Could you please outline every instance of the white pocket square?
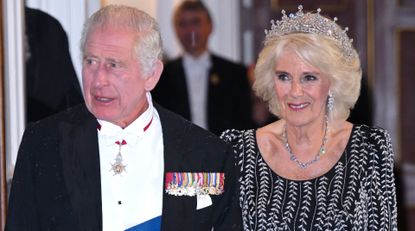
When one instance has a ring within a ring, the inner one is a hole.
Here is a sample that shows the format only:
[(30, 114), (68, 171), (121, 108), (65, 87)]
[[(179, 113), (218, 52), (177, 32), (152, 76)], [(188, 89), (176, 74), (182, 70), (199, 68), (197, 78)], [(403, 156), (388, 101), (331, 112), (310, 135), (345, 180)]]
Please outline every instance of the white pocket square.
[(212, 200), (210, 196), (211, 195), (205, 194), (203, 195), (197, 195), (197, 208), (196, 208), (197, 210), (205, 208), (212, 205)]

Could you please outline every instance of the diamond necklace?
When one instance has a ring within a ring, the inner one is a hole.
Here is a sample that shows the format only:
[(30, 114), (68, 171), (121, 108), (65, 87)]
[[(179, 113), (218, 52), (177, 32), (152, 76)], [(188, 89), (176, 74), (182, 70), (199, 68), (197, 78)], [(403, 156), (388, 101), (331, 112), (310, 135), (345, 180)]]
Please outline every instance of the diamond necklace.
[(312, 160), (305, 162), (301, 162), (292, 151), (290, 146), (288, 142), (287, 130), (287, 126), (285, 123), (284, 128), (283, 136), (285, 144), (285, 147), (288, 152), (290, 156), (290, 160), (296, 162), (294, 163), (298, 164), (301, 169), (305, 169), (311, 165), (319, 160), (321, 156), (325, 154), (326, 150), (325, 149), (325, 145), (327, 141), (328, 120), (328, 116), (326, 114), (325, 119), (325, 125), (324, 136), (322, 141), (322, 145), (320, 147), (318, 152)]

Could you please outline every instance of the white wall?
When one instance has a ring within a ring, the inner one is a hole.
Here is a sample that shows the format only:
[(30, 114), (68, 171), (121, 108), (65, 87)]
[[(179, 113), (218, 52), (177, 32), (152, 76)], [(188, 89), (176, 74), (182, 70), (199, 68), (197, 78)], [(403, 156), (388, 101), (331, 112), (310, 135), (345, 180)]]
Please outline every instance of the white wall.
[(204, 2), (210, 10), (211, 15), (213, 19), (214, 26), (214, 30), (212, 36), (210, 40), (210, 46), (213, 51), (235, 61), (241, 61), (240, 46), (240, 42), (241, 40), (240, 35), (239, 4), (240, 4), (238, 0), (205, 0)]

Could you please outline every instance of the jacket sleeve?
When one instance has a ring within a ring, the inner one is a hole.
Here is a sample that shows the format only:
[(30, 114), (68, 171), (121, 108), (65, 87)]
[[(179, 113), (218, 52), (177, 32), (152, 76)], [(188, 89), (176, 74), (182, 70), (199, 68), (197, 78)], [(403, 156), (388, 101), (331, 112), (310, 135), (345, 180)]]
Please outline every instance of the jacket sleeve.
[(220, 231), (242, 230), (241, 225), (242, 221), (241, 217), (242, 215), (241, 210), (239, 206), (237, 188), (237, 169), (236, 165), (234, 161), (234, 155), (232, 150), (230, 146), (229, 147), (227, 153), (225, 172), (225, 194), (221, 202), (221, 205), (217, 207), (217, 211), (216, 214), (219, 214), (217, 221), (215, 225), (215, 231), (219, 230)]
[(37, 221), (36, 203), (34, 197), (35, 193), (34, 188), (33, 172), (34, 168), (33, 164), (33, 147), (30, 147), (30, 141), (33, 134), (30, 130), (26, 130), (21, 143), (19, 149), (12, 182), (9, 200), (6, 223), (5, 227), (5, 231), (31, 231), (40, 230)]

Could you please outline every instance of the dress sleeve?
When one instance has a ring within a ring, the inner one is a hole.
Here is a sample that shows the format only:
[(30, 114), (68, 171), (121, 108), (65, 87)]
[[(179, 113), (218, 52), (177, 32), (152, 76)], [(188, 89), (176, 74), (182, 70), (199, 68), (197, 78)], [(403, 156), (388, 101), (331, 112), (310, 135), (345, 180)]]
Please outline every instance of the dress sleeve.
[(232, 145), (235, 137), (234, 133), (238, 131), (235, 130), (227, 130), (221, 134), (221, 139), (227, 143), (229, 148), (228, 152), (229, 154), (228, 162), (232, 162), (226, 166), (228, 166), (227, 172), (233, 178), (225, 177), (225, 181), (232, 186), (227, 188), (231, 190), (231, 192), (227, 192), (229, 197), (230, 202), (223, 220), (221, 224), (215, 226), (215, 230), (224, 231), (242, 230), (242, 213), (240, 208), (238, 199), (239, 195), (239, 183), (238, 185), (239, 172), (236, 165), (235, 158), (235, 150)]
[(246, 131), (237, 130), (233, 129), (228, 129), (230, 130), (226, 130), (221, 134), (220, 138), (230, 145), (232, 148), (234, 159), (235, 166), (239, 166), (240, 167), (240, 171), (238, 172), (242, 172), (243, 166), (242, 159), (243, 161), (244, 151), (244, 147), (243, 149), (244, 143), (244, 134)]
[(368, 230), (397, 230), (397, 211), (396, 192), (393, 167), (394, 167), (394, 154), (390, 136), (386, 130), (377, 128), (373, 128), (370, 134), (370, 138), (371, 154), (372, 157), (369, 164), (369, 172), (367, 185), (368, 185), (369, 200), (368, 215)]
[(220, 138), (226, 142), (226, 143), (231, 144), (231, 145), (235, 143), (236, 139), (240, 133), (240, 131), (233, 129), (228, 129), (221, 133)]

